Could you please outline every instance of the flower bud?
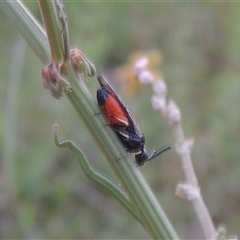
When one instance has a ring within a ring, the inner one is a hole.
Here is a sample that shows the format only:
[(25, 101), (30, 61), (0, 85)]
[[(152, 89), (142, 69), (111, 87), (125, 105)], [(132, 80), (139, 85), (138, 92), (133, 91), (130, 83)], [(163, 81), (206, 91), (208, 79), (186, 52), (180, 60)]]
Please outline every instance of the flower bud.
[(148, 70), (145, 70), (141, 71), (137, 77), (138, 77), (138, 80), (141, 84), (146, 85), (150, 84), (154, 81), (154, 77), (152, 73)]
[(166, 107), (166, 98), (163, 96), (161, 96), (153, 95), (151, 99), (152, 106), (155, 111), (159, 111)]
[(162, 79), (158, 79), (160, 80), (155, 81), (152, 85), (153, 92), (158, 95), (166, 95), (167, 91), (167, 87), (165, 83)]
[(179, 197), (186, 200), (191, 201), (195, 199), (200, 197), (200, 189), (199, 187), (195, 187), (190, 185), (186, 183), (178, 183), (178, 185), (177, 185), (175, 194)]
[(175, 103), (174, 101), (170, 100), (167, 107), (168, 115), (167, 117), (169, 125), (172, 125), (181, 121), (181, 115), (180, 111), (178, 107)]
[(149, 61), (147, 57), (143, 57), (141, 58), (135, 63), (133, 68), (135, 76), (136, 75), (138, 75), (138, 73), (144, 69), (146, 69), (148, 65)]

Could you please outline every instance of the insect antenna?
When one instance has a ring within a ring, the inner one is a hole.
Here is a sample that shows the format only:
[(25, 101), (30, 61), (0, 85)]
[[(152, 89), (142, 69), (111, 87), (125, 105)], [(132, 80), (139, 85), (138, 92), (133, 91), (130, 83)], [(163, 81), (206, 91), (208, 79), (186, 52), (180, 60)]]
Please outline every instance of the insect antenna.
[(153, 152), (152, 152), (147, 160), (148, 161), (149, 161), (158, 156), (162, 154), (166, 151), (170, 150), (171, 148), (171, 146), (169, 146), (165, 148), (158, 152), (157, 153), (155, 149)]

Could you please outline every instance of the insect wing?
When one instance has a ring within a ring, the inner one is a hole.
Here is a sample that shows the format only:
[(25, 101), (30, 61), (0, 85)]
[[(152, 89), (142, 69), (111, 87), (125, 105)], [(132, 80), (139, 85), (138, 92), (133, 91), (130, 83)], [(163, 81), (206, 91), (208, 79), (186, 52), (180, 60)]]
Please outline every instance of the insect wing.
[(99, 83), (101, 87), (103, 87), (107, 88), (112, 95), (117, 101), (120, 106), (123, 110), (129, 122), (130, 127), (133, 129), (134, 129), (135, 134), (140, 138), (143, 138), (143, 135), (134, 121), (131, 116), (129, 112), (121, 100), (114, 91), (106, 79), (105, 79), (102, 75), (97, 78)]
[(128, 126), (130, 125), (128, 117), (125, 113), (124, 109), (123, 109), (118, 100), (112, 92), (109, 92), (110, 91), (108, 89), (104, 88), (105, 91), (108, 91), (109, 93), (109, 95), (105, 103), (105, 108), (106, 116), (109, 121), (112, 125), (121, 125)]

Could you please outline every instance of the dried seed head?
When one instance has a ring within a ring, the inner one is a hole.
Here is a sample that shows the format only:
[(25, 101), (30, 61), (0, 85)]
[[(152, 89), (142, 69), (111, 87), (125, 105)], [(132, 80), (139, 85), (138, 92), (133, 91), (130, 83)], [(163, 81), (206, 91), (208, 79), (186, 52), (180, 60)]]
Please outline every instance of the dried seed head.
[(84, 78), (89, 77), (87, 76), (94, 77), (96, 74), (96, 70), (94, 65), (90, 60), (80, 49), (75, 48), (70, 50), (70, 55), (71, 63), (74, 69), (78, 74), (83, 76)]
[(62, 77), (60, 72), (62, 64), (61, 63), (57, 63), (51, 62), (43, 67), (42, 72), (42, 83), (45, 89), (48, 89), (53, 97), (57, 99), (58, 99), (63, 96), (63, 90), (65, 90), (67, 92), (71, 92), (71, 86), (67, 81), (67, 80)]
[(58, 99), (63, 96), (63, 89), (58, 85), (57, 81), (57, 77), (55, 73), (55, 68), (52, 63), (48, 63), (50, 64), (45, 65), (42, 70), (42, 83), (45, 89), (48, 89), (53, 97), (57, 99)]

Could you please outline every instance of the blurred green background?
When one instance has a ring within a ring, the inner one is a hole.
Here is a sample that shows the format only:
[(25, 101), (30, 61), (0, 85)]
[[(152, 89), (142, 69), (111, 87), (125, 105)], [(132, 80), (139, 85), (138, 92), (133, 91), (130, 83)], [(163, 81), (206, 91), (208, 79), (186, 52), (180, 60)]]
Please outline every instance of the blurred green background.
[[(66, 8), (69, 18), (71, 45), (80, 46), (94, 62), (99, 73), (104, 72), (121, 96), (125, 94), (115, 70), (127, 63), (130, 57), (137, 52), (157, 50), (161, 52), (164, 60), (158, 70), (161, 71), (168, 87), (169, 97), (174, 99), (181, 108), (184, 131), (187, 137), (194, 137), (195, 145), (192, 154), (193, 161), (203, 196), (216, 226), (223, 223), (229, 234), (240, 234), (240, 165), (239, 161), (240, 113), (238, 105), (240, 101), (240, 28), (240, 3), (175, 2), (163, 3), (131, 2), (98, 2), (66, 1)], [(85, 177), (74, 156), (70, 151), (54, 146), (51, 127), (56, 120), (60, 126), (60, 135), (73, 139), (82, 148), (94, 167), (115, 181), (114, 177), (98, 149), (66, 98), (59, 100), (53, 99), (43, 87), (41, 81), (42, 64), (21, 38), (10, 21), (0, 12), (1, 43), (0, 54), (1, 61), (0, 70), (1, 81), (0, 94), (1, 107), (0, 124), (0, 238), (58, 238), (145, 239), (149, 237), (139, 223), (134, 220), (116, 201), (104, 194)], [(201, 239), (203, 235), (190, 203), (177, 198), (174, 194), (176, 184), (184, 178), (179, 159), (176, 153), (172, 150), (142, 167), (141, 172), (155, 193), (159, 201), (180, 237), (184, 239)], [(147, 149), (160, 148), (169, 143), (174, 145), (171, 129), (152, 109), (150, 104), (151, 90), (139, 87), (134, 95), (125, 98), (125, 102), (145, 135)], [(37, 3), (32, 1), (24, 1), (39, 20), (41, 20)], [(95, 81), (89, 81), (88, 86), (94, 96), (98, 85)]]

